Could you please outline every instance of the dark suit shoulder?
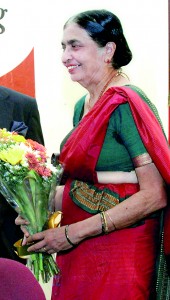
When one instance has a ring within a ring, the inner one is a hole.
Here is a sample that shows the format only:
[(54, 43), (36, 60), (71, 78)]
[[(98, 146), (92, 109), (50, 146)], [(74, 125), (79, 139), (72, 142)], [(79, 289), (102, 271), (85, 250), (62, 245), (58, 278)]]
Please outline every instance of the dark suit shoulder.
[[(39, 112), (37, 103), (36, 98), (34, 98), (28, 95), (24, 94), (12, 89), (2, 86), (0, 86), (0, 104), (2, 108), (1, 110), (1, 114), (5, 112), (3, 112), (5, 109), (6, 116), (5, 120), (8, 116), (8, 119), (10, 119), (9, 126), (5, 126), (8, 129), (11, 125), (12, 121), (24, 122), (28, 129), (26, 137), (34, 140), (42, 144), (44, 144), (44, 142), (41, 125)], [(0, 122), (4, 124), (4, 119)], [(5, 125), (1, 124), (2, 129)]]
[[(12, 102), (17, 103), (17, 104), (21, 102), (23, 105), (24, 102), (25, 103), (34, 104), (36, 99), (30, 96), (17, 91), (3, 86), (0, 86), (0, 99), (8, 99)], [(24, 101), (22, 102), (20, 101)]]

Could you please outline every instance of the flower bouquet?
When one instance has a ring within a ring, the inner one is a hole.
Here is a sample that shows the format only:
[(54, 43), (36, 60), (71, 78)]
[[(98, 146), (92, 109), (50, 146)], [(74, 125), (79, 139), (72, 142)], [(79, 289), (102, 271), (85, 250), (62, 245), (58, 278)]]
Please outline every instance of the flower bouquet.
[[(48, 158), (45, 147), (34, 141), (29, 139), (26, 140), (24, 137), (14, 132), (9, 132), (5, 129), (0, 129), (0, 191), (9, 203), (15, 210), (19, 214), (25, 219), (29, 221), (29, 225), (27, 225), (27, 229), (30, 234), (36, 233), (48, 228), (49, 221), (53, 216), (53, 202), (56, 186), (60, 181), (63, 172), (63, 168), (60, 164), (54, 167), (51, 163), (48, 163)], [(53, 256), (47, 253), (28, 253), (28, 266), (33, 272), (38, 281), (41, 274), (43, 282), (48, 282), (51, 277), (59, 272), (59, 270), (53, 258)], [(20, 245), (23, 251), (24, 246)]]

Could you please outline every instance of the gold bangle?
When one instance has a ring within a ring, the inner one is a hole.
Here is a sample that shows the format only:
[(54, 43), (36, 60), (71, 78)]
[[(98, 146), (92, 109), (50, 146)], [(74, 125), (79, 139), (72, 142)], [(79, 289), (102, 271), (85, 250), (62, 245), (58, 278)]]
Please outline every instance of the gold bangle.
[(115, 224), (107, 211), (105, 211), (105, 215), (106, 213), (108, 217), (109, 218), (114, 228), (115, 231), (117, 229), (115, 225)]
[(100, 215), (102, 227), (102, 233), (105, 233), (104, 220), (102, 212), (100, 212)]
[(105, 225), (105, 234), (109, 233), (108, 232), (108, 226), (105, 214), (105, 212), (103, 212), (104, 221)]
[(105, 214), (105, 212), (101, 211), (103, 212), (100, 212), (101, 221), (102, 225), (102, 233), (107, 234), (108, 232), (108, 226)]

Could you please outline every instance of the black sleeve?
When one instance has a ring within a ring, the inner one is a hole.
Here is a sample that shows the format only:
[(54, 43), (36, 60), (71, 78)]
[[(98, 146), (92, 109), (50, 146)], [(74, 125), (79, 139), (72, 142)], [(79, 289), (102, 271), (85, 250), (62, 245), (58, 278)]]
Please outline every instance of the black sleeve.
[(36, 100), (32, 100), (34, 101), (31, 101), (31, 107), (29, 113), (28, 117), (27, 115), (28, 124), (27, 122), (28, 128), (28, 132), (27, 130), (26, 138), (29, 139), (27, 138), (37, 141), (39, 143), (44, 145), (44, 140), (41, 125), (39, 112), (38, 107)]

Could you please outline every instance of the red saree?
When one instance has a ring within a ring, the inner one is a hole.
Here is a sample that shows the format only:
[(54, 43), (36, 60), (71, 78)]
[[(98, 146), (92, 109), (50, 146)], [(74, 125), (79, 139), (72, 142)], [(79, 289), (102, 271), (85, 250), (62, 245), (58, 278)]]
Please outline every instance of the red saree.
[[(153, 283), (154, 269), (159, 228), (157, 219), (150, 219), (145, 221), (144, 225), (133, 228), (125, 229), (111, 233), (106, 236), (100, 236), (86, 240), (81, 243), (74, 249), (58, 254), (57, 259), (61, 272), (54, 280), (52, 299), (61, 300), (65, 299), (74, 300), (91, 300), (95, 299), (102, 300), (106, 299), (109, 300), (148, 300), (152, 293), (155, 300)], [(158, 121), (146, 103), (142, 100), (138, 94), (129, 88), (125, 87), (116, 87), (108, 90), (96, 104), (92, 110), (83, 118), (66, 143), (63, 148), (60, 157), (60, 161), (65, 165), (65, 174), (68, 179), (66, 183), (63, 198), (63, 224), (70, 224), (87, 218), (92, 215), (74, 204), (69, 195), (71, 181), (76, 178), (77, 179), (90, 182), (97, 184), (95, 167), (104, 139), (108, 123), (111, 114), (119, 104), (129, 102), (134, 119), (142, 140), (146, 148), (165, 181), (170, 184), (170, 154), (168, 145)], [(138, 191), (138, 185), (126, 184), (116, 185), (121, 196), (131, 195)], [(142, 270), (143, 276), (140, 275)]]

